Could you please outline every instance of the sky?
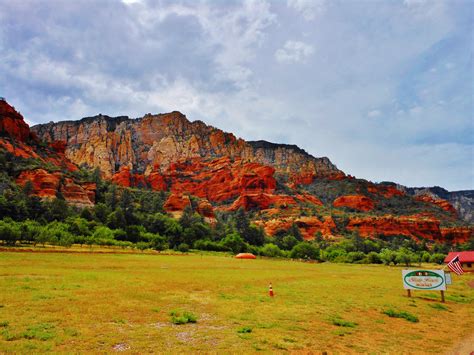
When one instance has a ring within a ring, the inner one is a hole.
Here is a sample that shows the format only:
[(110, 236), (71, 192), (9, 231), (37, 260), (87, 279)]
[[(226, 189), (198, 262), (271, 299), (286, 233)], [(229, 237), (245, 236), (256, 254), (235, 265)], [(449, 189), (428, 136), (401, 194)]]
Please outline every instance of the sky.
[(113, 116), (124, 115), (140, 117), (147, 113), (161, 113), (176, 110), (183, 112), (191, 121), (200, 120), (248, 140), (262, 139), (278, 143), (296, 144), (316, 157), (328, 156), (345, 173), (375, 182), (392, 181), (409, 186), (441, 186), (451, 190), (474, 189), (474, 72), (473, 1), (401, 0), (373, 1), (339, 0), (235, 1), (61, 0), (0, 0), (0, 93), (23, 114), (30, 124), (76, 119), (101, 113)]

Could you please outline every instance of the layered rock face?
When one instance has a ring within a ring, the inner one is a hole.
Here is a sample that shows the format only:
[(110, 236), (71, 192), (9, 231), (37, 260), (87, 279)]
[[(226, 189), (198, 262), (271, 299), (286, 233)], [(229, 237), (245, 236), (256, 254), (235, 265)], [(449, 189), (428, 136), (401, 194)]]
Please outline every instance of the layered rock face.
[(77, 165), (85, 164), (91, 167), (99, 167), (105, 177), (110, 177), (126, 166), (136, 173), (147, 175), (156, 170), (165, 171), (174, 161), (197, 158), (210, 159), (225, 157), (272, 166), (278, 171), (308, 174), (313, 177), (334, 177), (345, 176), (326, 158), (315, 158), (295, 146), (269, 143), (264, 141), (248, 142), (199, 121), (191, 122), (179, 112), (172, 112), (167, 114), (153, 115), (149, 114), (140, 119), (131, 119), (124, 117), (95, 116), (77, 121), (66, 121), (35, 126), (32, 129), (40, 138), (49, 142), (64, 142), (66, 146), (66, 156)]
[(95, 202), (95, 195), (96, 187), (95, 183), (85, 183), (79, 184), (70, 178), (64, 178), (61, 172), (50, 173), (43, 169), (36, 169), (34, 170), (26, 170), (20, 173), (19, 177), (16, 180), (17, 184), (23, 187), (29, 182), (31, 182), (32, 194), (33, 196), (37, 196), (45, 200), (48, 199), (55, 199), (59, 191), (68, 203), (81, 207), (92, 207)]
[(333, 203), (333, 207), (348, 207), (356, 210), (365, 211), (370, 211), (374, 209), (374, 202), (369, 198), (365, 196), (357, 195), (349, 195), (345, 196), (342, 196), (336, 199)]
[(440, 229), (440, 222), (436, 218), (423, 216), (395, 216), (387, 215), (385, 216), (373, 216), (351, 217), (347, 226), (347, 230), (358, 231), (361, 236), (366, 237), (373, 237), (379, 235), (393, 236), (400, 235), (408, 236), (414, 238), (423, 238), (438, 241), (440, 241), (442, 237)]
[(70, 177), (66, 177), (63, 171), (75, 171), (79, 169), (64, 156), (65, 144), (55, 144), (48, 148), (39, 145), (39, 141), (36, 135), (30, 131), (29, 127), (24, 120), (23, 116), (19, 113), (10, 105), (6, 101), (0, 100), (0, 148), (19, 158), (36, 160), (46, 165), (49, 164), (59, 171), (49, 172), (45, 169), (23, 170), (16, 179), (17, 184), (23, 187), (27, 182), (31, 182), (31, 194), (39, 197), (43, 199), (52, 199), (56, 197), (58, 193), (62, 194), (67, 202), (82, 207), (90, 207), (94, 205), (96, 187), (94, 183), (79, 183)]
[(14, 108), (5, 101), (0, 99), (0, 134), (7, 135), (16, 140), (20, 142), (25, 142), (29, 139), (32, 138), (29, 127), (24, 121), (23, 116), (17, 112)]
[(298, 227), (304, 239), (309, 240), (314, 239), (316, 233), (320, 232), (323, 236), (328, 237), (333, 236), (335, 233), (336, 226), (331, 216), (325, 216), (322, 220), (316, 217), (306, 216), (299, 217), (290, 217), (269, 219), (265, 221), (259, 220), (255, 222), (259, 226), (263, 227), (266, 233), (271, 236), (275, 235), (280, 230), (288, 230), (294, 223)]
[(419, 195), (414, 198), (418, 201), (421, 201), (434, 204), (446, 211), (449, 212), (455, 216), (457, 215), (457, 212), (455, 208), (447, 201), (443, 199), (437, 198), (435, 198), (429, 195)]

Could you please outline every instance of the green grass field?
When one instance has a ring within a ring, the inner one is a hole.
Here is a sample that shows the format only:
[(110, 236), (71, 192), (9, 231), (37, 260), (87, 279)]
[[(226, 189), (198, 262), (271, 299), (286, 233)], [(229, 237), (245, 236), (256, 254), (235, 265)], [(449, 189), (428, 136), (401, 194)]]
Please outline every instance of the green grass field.
[[(471, 333), (474, 316), (474, 290), (467, 284), (474, 279), (474, 275), (453, 276), (453, 284), (447, 291), (445, 304), (439, 303), (439, 292), (414, 292), (414, 297), (407, 298), (401, 282), (401, 268), (375, 265), (313, 264), (282, 260), (238, 260), (230, 257), (205, 255), (172, 256), (143, 254), (67, 254), (2, 252), (0, 256), (0, 352), (111, 352), (115, 351), (148, 352), (207, 351), (234, 352), (319, 350), (328, 352), (413, 353), (425, 352), (440, 353), (448, 351)], [(171, 314), (191, 313), (197, 317), (197, 323), (173, 324)], [(418, 318), (418, 323), (382, 313), (388, 310), (407, 313)], [(272, 281), (276, 297), (268, 297), (268, 283)]]

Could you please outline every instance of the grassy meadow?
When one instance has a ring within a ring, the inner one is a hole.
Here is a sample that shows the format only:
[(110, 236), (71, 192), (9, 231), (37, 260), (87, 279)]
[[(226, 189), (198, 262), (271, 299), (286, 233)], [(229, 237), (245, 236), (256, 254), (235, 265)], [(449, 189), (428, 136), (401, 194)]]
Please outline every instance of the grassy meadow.
[[(453, 284), (446, 293), (446, 303), (441, 305), (439, 292), (414, 292), (414, 297), (408, 298), (402, 287), (401, 274), (402, 267), (326, 263), (318, 264), (273, 259), (240, 260), (220, 255), (99, 254), (26, 253), (0, 252), (0, 352), (111, 352), (116, 351), (173, 353), (179, 351), (256, 352), (303, 351), (316, 350), (331, 353), (365, 352), (372, 353), (441, 353), (449, 351), (473, 332), (474, 308), (474, 289), (467, 284), (474, 280), (474, 275), (453, 276)], [(172, 314), (178, 316), (188, 312), (197, 318), (196, 323), (174, 324)], [(273, 284), (275, 298), (268, 297), (268, 282)], [(391, 317), (383, 312), (393, 315), (401, 314), (403, 318)]]

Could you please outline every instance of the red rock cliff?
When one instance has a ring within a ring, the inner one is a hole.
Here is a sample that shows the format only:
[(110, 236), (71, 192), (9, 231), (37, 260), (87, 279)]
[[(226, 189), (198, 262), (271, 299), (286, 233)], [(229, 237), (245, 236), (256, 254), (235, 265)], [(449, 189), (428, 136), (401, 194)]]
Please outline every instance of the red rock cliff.
[(129, 167), (132, 171), (148, 175), (158, 166), (161, 171), (166, 170), (172, 163), (182, 159), (227, 157), (272, 166), (278, 171), (312, 174), (318, 177), (328, 177), (345, 175), (326, 158), (315, 158), (295, 146), (263, 142), (248, 142), (199, 121), (191, 122), (178, 111), (166, 114), (148, 115), (138, 119), (131, 119), (124, 117), (97, 116), (76, 121), (68, 121), (39, 125), (32, 128), (40, 138), (49, 142), (63, 141), (66, 145), (66, 156), (77, 165), (86, 164), (92, 167), (99, 167), (105, 177), (110, 177), (124, 167)]

